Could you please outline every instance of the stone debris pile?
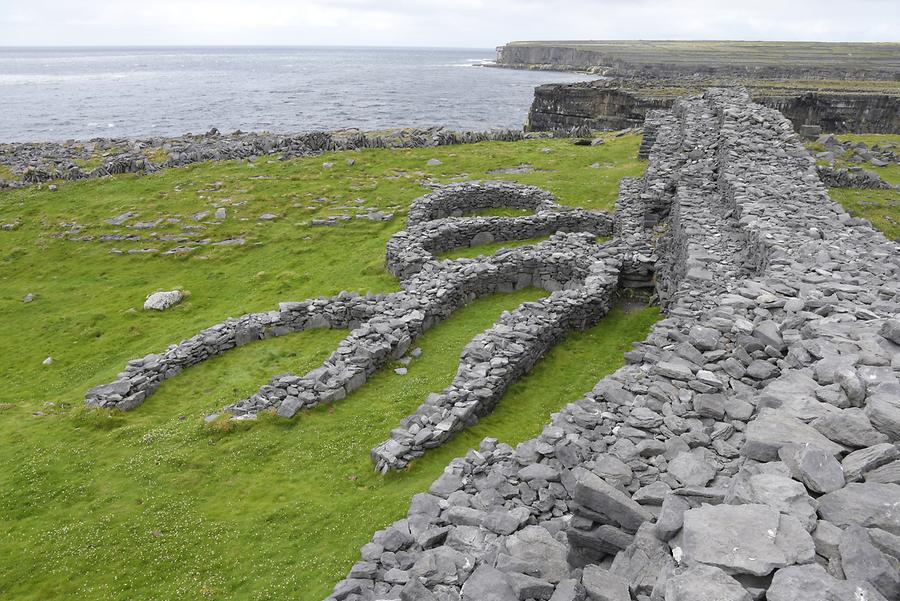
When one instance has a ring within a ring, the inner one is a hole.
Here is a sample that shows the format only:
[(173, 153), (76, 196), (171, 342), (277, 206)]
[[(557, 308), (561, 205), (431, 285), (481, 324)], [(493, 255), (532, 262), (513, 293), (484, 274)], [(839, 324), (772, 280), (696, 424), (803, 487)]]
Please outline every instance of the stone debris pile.
[[(645, 178), (622, 182), (614, 226), (621, 279), (639, 281), (655, 269), (657, 292), (668, 316), (626, 355), (627, 365), (599, 382), (585, 397), (556, 413), (541, 435), (514, 448), (492, 439), (451, 462), (427, 492), (413, 497), (407, 516), (377, 533), (328, 600), (473, 601), (477, 600), (628, 601), (819, 601), (827, 599), (890, 601), (900, 597), (900, 249), (863, 220), (852, 218), (828, 198), (813, 161), (782, 114), (751, 102), (743, 90), (710, 90), (701, 97), (678, 100), (671, 111), (651, 114), (654, 137)], [(416, 445), (418, 412), (392, 444)], [(490, 365), (490, 351), (477, 359)]]

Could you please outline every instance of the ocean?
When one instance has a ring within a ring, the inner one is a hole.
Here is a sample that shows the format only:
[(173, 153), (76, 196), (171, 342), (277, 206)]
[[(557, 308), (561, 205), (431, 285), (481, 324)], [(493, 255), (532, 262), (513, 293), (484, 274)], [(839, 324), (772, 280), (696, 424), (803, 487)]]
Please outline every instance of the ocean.
[(0, 142), (87, 139), (97, 137), (144, 137), (202, 133), (214, 127), (225, 133), (238, 129), (249, 131), (297, 132), (355, 127), (368, 130), (407, 126), (425, 127), (438, 125), (467, 130), (522, 127), (535, 86), (543, 83), (580, 81), (589, 77), (571, 73), (507, 70), (477, 66), (495, 57), (491, 49), (364, 48), (334, 47), (100, 47), (96, 48), (0, 48)]

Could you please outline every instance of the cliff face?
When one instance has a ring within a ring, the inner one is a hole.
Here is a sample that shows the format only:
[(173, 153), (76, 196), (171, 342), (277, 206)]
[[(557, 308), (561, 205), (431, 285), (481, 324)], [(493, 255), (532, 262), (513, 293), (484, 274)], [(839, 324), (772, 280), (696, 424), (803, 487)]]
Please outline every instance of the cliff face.
[(564, 85), (549, 84), (536, 87), (534, 100), (530, 110), (525, 127), (526, 131), (550, 131), (587, 125), (591, 129), (615, 130), (642, 125), (647, 110), (668, 108), (674, 103), (674, 98), (639, 98), (629, 92), (615, 88), (599, 88), (581, 85)]
[[(587, 84), (550, 84), (537, 87), (526, 125), (526, 131), (549, 131), (586, 125), (594, 129), (620, 129), (642, 124), (648, 110), (670, 108), (679, 95), (668, 90), (628, 88), (619, 85), (615, 82), (592, 82)], [(780, 111), (798, 127), (802, 125), (820, 125), (825, 132), (888, 133), (900, 133), (900, 95), (847, 92), (774, 92), (768, 89), (750, 89), (754, 101)], [(691, 89), (684, 89), (680, 95), (690, 95)]]
[(820, 125), (825, 132), (842, 133), (846, 132), (861, 133), (900, 133), (900, 98), (884, 94), (868, 95), (856, 95), (849, 93), (840, 95), (830, 94), (818, 94), (813, 92), (791, 97), (767, 96), (763, 93), (754, 94), (754, 100), (759, 103), (778, 110), (791, 120), (796, 128), (803, 124)]

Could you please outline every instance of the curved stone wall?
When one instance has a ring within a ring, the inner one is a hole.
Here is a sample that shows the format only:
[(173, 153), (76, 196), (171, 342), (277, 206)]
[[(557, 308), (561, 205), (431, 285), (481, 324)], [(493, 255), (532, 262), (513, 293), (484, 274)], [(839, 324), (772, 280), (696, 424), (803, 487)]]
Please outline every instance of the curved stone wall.
[[(407, 228), (391, 237), (387, 245), (386, 264), (389, 271), (401, 279), (409, 278), (422, 269), (425, 264), (439, 262), (435, 255), (455, 249), (495, 242), (526, 240), (559, 232), (589, 232), (599, 236), (612, 235), (612, 217), (606, 213), (574, 209), (559, 205), (549, 193), (534, 187), (504, 182), (467, 182), (440, 187), (434, 192), (415, 200), (411, 205)], [(534, 215), (519, 217), (463, 217), (461, 215), (488, 208), (516, 208), (534, 211)]]
[[(272, 410), (282, 417), (292, 418), (299, 410), (343, 399), (389, 361), (403, 356), (417, 337), (476, 297), (533, 286), (543, 288), (552, 294), (536, 303), (527, 303), (471, 342), (463, 352), (458, 373), (451, 386), (435, 399), (429, 399), (392, 434), (392, 439), (372, 452), (378, 470), (398, 469), (490, 411), (511, 382), (523, 376), (569, 330), (593, 325), (608, 311), (619, 282), (620, 250), (614, 243), (598, 245), (595, 237), (612, 233), (612, 219), (608, 214), (564, 209), (547, 193), (536, 188), (499, 182), (448, 185), (413, 202), (409, 230), (394, 236), (388, 246), (388, 266), (403, 278), (400, 293), (361, 296), (344, 293), (335, 297), (281, 304), (278, 311), (247, 315), (213, 326), (163, 352), (132, 361), (114, 382), (91, 389), (86, 396), (88, 406), (129, 410), (136, 408), (165, 381), (190, 366), (248, 342), (318, 327), (349, 328), (350, 333), (323, 364), (305, 375), (279, 374), (252, 396), (224, 408), (235, 419), (252, 418), (261, 411)], [(501, 251), (492, 256), (439, 262), (432, 253), (470, 245), (473, 237), (490, 235), (494, 240), (530, 238), (543, 234), (553, 234), (547, 242)], [(511, 206), (540, 211), (533, 216), (518, 218), (473, 218), (441, 217), (486, 208)], [(485, 349), (490, 349), (491, 359), (484, 361)]]

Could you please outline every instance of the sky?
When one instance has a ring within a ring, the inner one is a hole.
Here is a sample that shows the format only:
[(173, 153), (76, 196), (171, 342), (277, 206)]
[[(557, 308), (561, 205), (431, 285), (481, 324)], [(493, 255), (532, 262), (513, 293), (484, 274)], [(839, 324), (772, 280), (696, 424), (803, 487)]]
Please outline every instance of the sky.
[(115, 0), (0, 0), (0, 46), (129, 45), (344, 45), (490, 48), (514, 40), (630, 39), (707, 39), (837, 41), (900, 41), (900, 0), (385, 0)]

